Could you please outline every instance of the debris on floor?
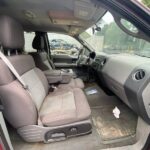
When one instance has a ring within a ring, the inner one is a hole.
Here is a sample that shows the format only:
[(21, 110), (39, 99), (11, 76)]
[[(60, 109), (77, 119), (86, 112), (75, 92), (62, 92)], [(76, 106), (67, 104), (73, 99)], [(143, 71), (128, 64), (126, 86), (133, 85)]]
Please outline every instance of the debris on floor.
[(111, 110), (115, 107), (109, 107), (105, 106), (100, 108), (96, 108), (92, 109), (92, 119), (95, 126), (104, 144), (112, 143), (116, 143), (118, 141), (126, 141), (126, 139), (131, 139), (131, 140), (135, 138), (136, 129), (137, 121), (137, 117), (126, 105), (123, 105), (119, 106), (119, 108), (122, 113), (120, 114), (119, 118), (116, 119), (113, 114)]
[(87, 90), (89, 89), (85, 90), (86, 91), (86, 95), (92, 95), (97, 93), (99, 92), (95, 89), (93, 89)]
[(115, 107), (112, 112), (114, 113), (112, 114), (116, 117), (115, 118), (119, 119), (120, 113), (120, 111), (116, 105)]

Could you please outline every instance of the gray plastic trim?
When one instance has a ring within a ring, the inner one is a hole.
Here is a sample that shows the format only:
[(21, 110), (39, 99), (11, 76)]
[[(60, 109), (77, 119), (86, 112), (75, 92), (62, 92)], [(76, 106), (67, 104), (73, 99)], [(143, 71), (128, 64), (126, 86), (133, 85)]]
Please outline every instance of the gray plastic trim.
[[(150, 110), (149, 106), (150, 100), (149, 98), (147, 98), (149, 94), (149, 92), (144, 93), (144, 95), (143, 96), (143, 92), (150, 82), (150, 69), (149, 62), (148, 64), (144, 64), (137, 67), (131, 72), (127, 80), (126, 81), (124, 86), (126, 94), (132, 109), (139, 115), (148, 123), (150, 124), (150, 116), (147, 114), (150, 114)], [(145, 71), (145, 77), (142, 79), (138, 81), (134, 80), (133, 77), (133, 76), (137, 70), (139, 70), (142, 69)]]
[(10, 150), (14, 150), (10, 139), (9, 134), (7, 130), (6, 123), (5, 125), (5, 120), (4, 120), (2, 112), (0, 112), (0, 125), (4, 133), (5, 139), (6, 137), (6, 140), (10, 149)]
[[(64, 136), (66, 137), (61, 140), (63, 140), (68, 138), (77, 136), (86, 134), (91, 133), (92, 129), (91, 121), (89, 118), (88, 120), (82, 121), (79, 122), (66, 125), (59, 126), (53, 127), (47, 127), (35, 125), (31, 125), (22, 127), (17, 130), (18, 133), (25, 141), (30, 142), (42, 142), (47, 143), (56, 141), (58, 139), (54, 140), (50, 140), (50, 141), (45, 138), (45, 137), (48, 132), (51, 133), (60, 133), (64, 131), (68, 132), (68, 134)], [(70, 129), (71, 129), (74, 128), (80, 129), (80, 132), (78, 132), (75, 134), (73, 134), (69, 133)]]
[(149, 118), (150, 118), (150, 82), (143, 91), (142, 96), (143, 102), (147, 113)]

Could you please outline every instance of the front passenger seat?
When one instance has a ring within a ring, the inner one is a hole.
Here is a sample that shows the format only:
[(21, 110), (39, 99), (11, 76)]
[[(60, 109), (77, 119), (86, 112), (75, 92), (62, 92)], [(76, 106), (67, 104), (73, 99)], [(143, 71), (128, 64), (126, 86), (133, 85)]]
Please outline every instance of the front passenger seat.
[(5, 55), (9, 52), (10, 56), (7, 56), (8, 61), (9, 60), (23, 80), (28, 86), (28, 90), (24, 88), (7, 66), (4, 61), (0, 59), (0, 98), (4, 107), (3, 113), (8, 122), (15, 128), (19, 134), (25, 141), (30, 142), (38, 142), (42, 141), (47, 143), (48, 142), (63, 140), (70, 137), (75, 136), (86, 134), (91, 132), (91, 124), (90, 117), (91, 111), (86, 98), (82, 90), (78, 88), (66, 90), (62, 90), (62, 92), (56, 91), (53, 93), (49, 93), (49, 87), (48, 82), (45, 76), (41, 70), (35, 66), (34, 60), (30, 55), (26, 55), (22, 54), (11, 55), (14, 51), (19, 50), (17, 51), (22, 52), (24, 45), (24, 36), (22, 26), (13, 19), (7, 16), (0, 16), (0, 40), (2, 44)]

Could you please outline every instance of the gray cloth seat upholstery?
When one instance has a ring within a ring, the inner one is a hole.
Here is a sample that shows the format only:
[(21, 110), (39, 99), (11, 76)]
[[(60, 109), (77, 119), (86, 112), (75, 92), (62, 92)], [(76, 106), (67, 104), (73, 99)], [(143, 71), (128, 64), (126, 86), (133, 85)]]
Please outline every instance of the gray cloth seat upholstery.
[[(45, 44), (44, 39), (42, 35), (42, 33), (37, 33), (34, 39), (32, 44), (33, 48), (37, 50), (37, 52), (31, 52), (30, 54), (34, 59), (36, 66), (42, 70), (43, 71), (53, 71), (51, 72), (55, 71), (55, 67), (52, 61), (48, 59), (47, 53), (46, 53), (44, 49), (45, 49)], [(72, 77), (71, 81), (67, 84), (68, 83), (62, 84), (58, 87), (65, 88), (67, 87), (65, 86), (70, 86), (72, 88), (79, 88), (83, 89), (84, 88), (84, 84), (82, 80), (78, 78), (72, 78), (75, 76), (73, 70), (72, 72), (72, 68), (71, 70), (70, 68), (68, 73), (66, 72), (67, 75)], [(63, 70), (61, 70), (63, 73), (64, 68)]]
[(36, 66), (42, 70), (43, 71), (49, 70), (53, 70), (53, 69), (50, 64), (47, 58), (47, 53), (43, 51), (39, 51), (41, 52), (33, 52), (29, 53), (34, 59)]
[[(0, 98), (4, 106), (4, 110), (3, 112), (5, 117), (8, 121), (13, 127), (18, 129), (27, 126), (34, 125), (38, 125), (38, 120), (39, 118), (44, 126), (59, 126), (82, 121), (89, 119), (91, 111), (86, 98), (82, 90), (78, 88), (70, 89), (72, 88), (64, 89), (59, 89), (53, 92), (54, 93), (49, 93), (49, 86), (46, 78), (44, 74), (40, 69), (36, 67), (32, 56), (28, 55), (15, 55), (13, 56), (9, 56), (7, 57), (24, 81), (28, 86), (29, 92), (25, 89), (22, 86), (12, 73), (8, 68), (4, 62), (0, 58), (0, 71), (1, 69), (0, 78)], [(23, 49), (24, 45), (24, 39), (23, 30), (21, 26), (16, 21), (11, 18), (7, 16), (0, 16), (0, 40), (2, 43), (5, 52), (14, 50), (19, 49)]]
[(68, 84), (60, 84), (59, 83), (58, 88), (61, 88), (66, 89), (68, 87), (75, 88), (79, 88), (83, 89), (84, 88), (84, 84), (82, 80), (79, 78), (74, 79), (76, 80), (72, 79), (71, 80)]
[(77, 88), (74, 89), (62, 92), (61, 93), (55, 92), (55, 94), (51, 94), (51, 96), (47, 96), (40, 110), (40, 118), (42, 122), (45, 126), (56, 126), (73, 123), (77, 121), (81, 121), (84, 119), (88, 119), (90, 116), (91, 112), (88, 104), (86, 98), (81, 89)]

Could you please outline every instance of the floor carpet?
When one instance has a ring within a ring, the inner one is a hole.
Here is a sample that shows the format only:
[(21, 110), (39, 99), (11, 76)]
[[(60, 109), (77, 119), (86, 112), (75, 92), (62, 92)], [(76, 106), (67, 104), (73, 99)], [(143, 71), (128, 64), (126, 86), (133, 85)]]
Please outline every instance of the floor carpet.
[[(116, 143), (116, 141), (123, 141), (127, 139), (131, 139), (135, 136), (137, 121), (137, 115), (127, 106), (119, 99), (115, 96), (109, 96), (96, 84), (95, 84), (88, 86), (85, 90), (85, 94), (87, 95), (88, 101), (91, 107), (92, 111), (92, 116), (93, 124), (95, 125), (98, 132), (101, 138), (102, 142), (106, 144), (111, 143)], [(120, 117), (118, 118), (115, 117), (113, 113), (113, 109), (116, 107), (119, 109), (120, 113)]]

